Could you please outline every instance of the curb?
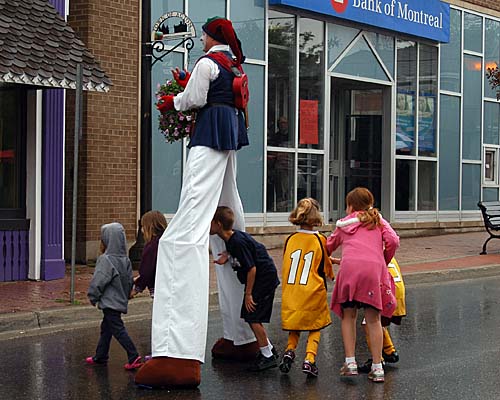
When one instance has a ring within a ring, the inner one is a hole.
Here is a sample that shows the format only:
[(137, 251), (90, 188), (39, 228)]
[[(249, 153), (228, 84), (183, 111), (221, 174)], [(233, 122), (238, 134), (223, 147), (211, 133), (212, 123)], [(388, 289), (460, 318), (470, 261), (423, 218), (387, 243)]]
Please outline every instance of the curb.
[[(102, 319), (102, 312), (96, 308), (89, 305), (83, 306), (71, 306), (54, 309), (8, 314), (0, 314), (0, 341), (5, 340), (42, 334), (58, 331), (75, 329), (85, 327), (99, 326)], [(422, 271), (404, 274), (404, 280), (407, 287), (444, 282), (500, 276), (500, 265), (488, 265), (479, 267), (430, 271)], [(129, 302), (128, 313), (122, 317), (125, 322), (151, 319), (152, 307), (152, 299), (148, 297), (134, 299)], [(209, 311), (218, 310), (218, 292), (212, 292), (209, 296)], [(274, 302), (281, 302), (281, 292), (279, 288)], [(331, 293), (332, 286), (330, 283), (328, 292)]]

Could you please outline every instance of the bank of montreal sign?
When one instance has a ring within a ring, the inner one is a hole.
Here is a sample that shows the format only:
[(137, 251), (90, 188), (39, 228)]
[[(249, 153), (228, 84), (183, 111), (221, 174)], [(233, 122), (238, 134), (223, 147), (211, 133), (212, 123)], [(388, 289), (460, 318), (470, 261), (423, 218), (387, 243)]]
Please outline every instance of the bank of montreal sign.
[(447, 3), (437, 0), (269, 0), (269, 5), (279, 5), (288, 6), (332, 16), (352, 21), (400, 32), (441, 42), (449, 42), (450, 7)]

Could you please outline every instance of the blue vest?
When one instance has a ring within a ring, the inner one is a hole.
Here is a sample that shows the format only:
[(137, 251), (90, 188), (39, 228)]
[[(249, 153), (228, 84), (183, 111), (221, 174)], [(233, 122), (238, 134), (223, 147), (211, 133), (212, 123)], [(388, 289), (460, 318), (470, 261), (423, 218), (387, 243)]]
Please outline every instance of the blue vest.
[[(232, 87), (234, 76), (232, 72), (228, 71), (224, 68), (216, 61), (212, 59), (210, 59), (218, 65), (220, 71), (217, 79), (210, 83), (209, 90), (207, 96), (207, 103), (203, 108), (198, 111), (194, 131), (188, 147), (201, 146), (210, 147), (219, 150), (239, 150), (240, 148), (249, 144), (247, 132), (244, 119), (242, 112), (234, 107)], [(228, 52), (227, 57), (232, 57)]]

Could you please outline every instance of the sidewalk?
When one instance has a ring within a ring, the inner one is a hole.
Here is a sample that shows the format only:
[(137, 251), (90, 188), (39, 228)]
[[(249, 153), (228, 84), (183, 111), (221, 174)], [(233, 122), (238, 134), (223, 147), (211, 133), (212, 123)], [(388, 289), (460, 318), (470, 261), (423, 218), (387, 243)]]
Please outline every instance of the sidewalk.
[[(29, 281), (0, 283), (0, 333), (12, 330), (23, 330), (23, 324), (27, 324), (25, 329), (41, 328), (45, 325), (54, 325), (81, 322), (90, 319), (100, 319), (101, 315), (88, 305), (86, 293), (94, 268), (83, 266), (77, 266), (75, 278), (75, 298), (77, 305), (71, 306), (69, 302), (70, 292), (70, 269), (68, 265), (65, 278), (60, 280), (44, 282)], [(403, 238), (396, 256), (407, 284), (431, 282), (442, 274), (455, 274), (450, 279), (461, 279), (479, 274), (500, 275), (500, 242), (493, 240), (488, 244), (488, 255), (479, 256), (484, 240), (489, 236), (485, 231), (427, 237), (411, 238)], [(137, 317), (140, 313), (150, 313), (151, 301), (147, 293), (143, 293), (131, 301), (129, 315)], [(217, 287), (214, 269), (210, 268), (210, 305), (214, 308), (217, 304)], [(280, 270), (282, 260), (282, 249), (277, 248), (268, 250)]]

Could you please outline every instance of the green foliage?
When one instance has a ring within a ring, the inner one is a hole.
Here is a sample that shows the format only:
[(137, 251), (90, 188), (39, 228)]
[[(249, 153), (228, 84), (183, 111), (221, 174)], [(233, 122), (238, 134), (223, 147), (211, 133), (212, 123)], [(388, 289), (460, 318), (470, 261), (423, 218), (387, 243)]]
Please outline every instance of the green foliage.
[(490, 84), (492, 88), (497, 90), (497, 99), (500, 100), (500, 71), (498, 66), (494, 67), (496, 68), (488, 68), (487, 77), (489, 80)]

